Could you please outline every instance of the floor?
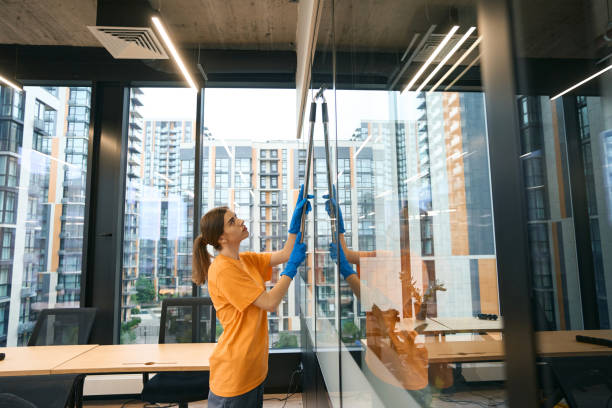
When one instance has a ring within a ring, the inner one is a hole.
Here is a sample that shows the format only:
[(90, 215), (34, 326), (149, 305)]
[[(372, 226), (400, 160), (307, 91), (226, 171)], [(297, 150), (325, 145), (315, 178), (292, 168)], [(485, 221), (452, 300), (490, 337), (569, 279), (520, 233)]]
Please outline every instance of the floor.
[[(471, 407), (489, 407), (504, 408), (508, 406), (505, 398), (505, 394), (504, 390), (483, 390), (481, 391), (472, 391), (458, 392), (451, 394), (445, 394), (435, 393), (430, 408)], [(154, 405), (146, 405), (139, 401), (134, 400), (130, 401), (122, 400), (106, 400), (102, 401), (86, 401), (83, 406), (86, 408), (130, 408), (157, 407)], [(274, 398), (284, 398), (286, 394), (268, 394), (264, 397), (269, 400), (264, 400), (264, 407), (269, 408), (282, 408), (285, 401), (271, 400)], [(286, 403), (283, 408), (302, 408), (302, 398), (301, 394), (293, 394)], [(207, 401), (189, 403), (189, 408), (203, 408), (207, 407)], [(363, 406), (364, 401), (360, 401), (359, 406)], [(166, 405), (160, 404), (159, 408), (166, 407)]]
[[(122, 400), (106, 400), (102, 401), (85, 401), (83, 405), (84, 408), (130, 408), (157, 407), (154, 405), (145, 405), (143, 402), (135, 400), (130, 401)], [(279, 408), (283, 407), (284, 401), (272, 400), (274, 398), (282, 399), (287, 395), (285, 394), (266, 394), (264, 397), (264, 407), (269, 408)], [(284, 408), (302, 408), (302, 394), (295, 394), (289, 398)], [(207, 401), (197, 402), (189, 403), (189, 408), (204, 408), (208, 406)], [(157, 408), (165, 407), (168, 405), (161, 404)]]

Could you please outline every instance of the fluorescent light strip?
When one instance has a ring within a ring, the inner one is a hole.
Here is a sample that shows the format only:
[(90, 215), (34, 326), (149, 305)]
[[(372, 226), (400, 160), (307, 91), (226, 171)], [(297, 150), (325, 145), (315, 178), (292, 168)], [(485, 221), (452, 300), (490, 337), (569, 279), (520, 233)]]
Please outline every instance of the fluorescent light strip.
[(609, 66), (594, 74), (580, 82), (569, 88), (555, 96), (551, 98), (550, 99), (550, 100), (554, 100), (575, 89), (579, 87), (585, 83), (593, 79), (611, 69), (612, 69), (612, 64)]
[(453, 26), (452, 28), (442, 41), (429, 57), (404, 89), (402, 92), (403, 93), (409, 90), (423, 73), (435, 58), (441, 51), (446, 45), (451, 38), (454, 33), (459, 29), (459, 26)]
[(477, 27), (471, 27), (461, 38), (449, 52), (440, 62), (436, 67), (430, 74), (421, 84), (417, 89), (416, 92), (420, 92), (423, 88), (447, 62), (467, 39), (476, 28)]
[(445, 92), (447, 90), (455, 84), (471, 67), (478, 62), (481, 56), (480, 53), (460, 74), (445, 88)]
[(478, 45), (482, 39), (481, 35), (470, 47), (456, 62), (428, 92), (429, 93), (434, 92), (437, 88), (463, 61)]
[(368, 142), (372, 139), (372, 135), (369, 135), (368, 137), (362, 144), (358, 149), (354, 156), (354, 158), (356, 158)]
[(170, 38), (158, 17), (152, 17), (153, 22), (163, 39), (167, 48), (168, 48), (180, 70), (191, 88), (196, 91), (198, 90), (196, 86), (188, 72), (184, 64), (177, 51)]
[(0, 76), (0, 82), (2, 82), (11, 87), (15, 90), (21, 92), (22, 90), (22, 88), (17, 85), (9, 80), (2, 76)]

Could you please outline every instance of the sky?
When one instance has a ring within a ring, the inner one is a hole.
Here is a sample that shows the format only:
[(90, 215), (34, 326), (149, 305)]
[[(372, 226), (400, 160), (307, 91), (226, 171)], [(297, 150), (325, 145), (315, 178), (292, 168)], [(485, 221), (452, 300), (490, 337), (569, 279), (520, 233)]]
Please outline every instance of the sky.
[[(295, 89), (263, 89), (209, 88), (205, 92), (204, 124), (216, 139), (223, 138), (227, 140), (248, 139), (255, 141), (278, 140), (295, 140), (297, 123), (296, 116), (297, 106)], [(383, 91), (337, 91), (338, 140), (348, 140), (356, 128), (360, 127), (361, 121), (380, 120), (391, 120), (390, 93)], [(189, 88), (142, 88), (144, 94), (141, 100), (143, 104), (141, 111), (145, 119), (156, 119), (195, 120), (196, 108), (196, 93)], [(330, 137), (334, 140), (334, 92), (329, 90), (326, 93), (330, 115)], [(322, 138), (320, 107), (319, 108), (315, 137)], [(305, 129), (308, 129), (308, 122), (305, 122)]]

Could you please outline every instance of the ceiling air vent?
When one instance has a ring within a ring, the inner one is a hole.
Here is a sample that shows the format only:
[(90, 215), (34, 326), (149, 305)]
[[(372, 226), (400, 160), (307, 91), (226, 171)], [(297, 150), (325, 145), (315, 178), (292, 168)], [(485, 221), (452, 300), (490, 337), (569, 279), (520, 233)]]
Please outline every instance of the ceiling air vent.
[(109, 52), (116, 59), (168, 59), (168, 56), (152, 29), (147, 27), (123, 27), (101, 26), (87, 26), (92, 33)]

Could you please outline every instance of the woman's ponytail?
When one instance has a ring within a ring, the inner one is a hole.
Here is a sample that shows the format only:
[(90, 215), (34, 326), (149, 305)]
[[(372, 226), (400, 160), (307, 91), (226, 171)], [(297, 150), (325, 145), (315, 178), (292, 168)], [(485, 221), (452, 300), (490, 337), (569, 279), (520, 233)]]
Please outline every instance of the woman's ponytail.
[(207, 250), (207, 245), (211, 245), (217, 251), (221, 250), (219, 239), (223, 233), (224, 229), (224, 220), (225, 212), (229, 209), (226, 207), (217, 207), (207, 212), (200, 220), (200, 233), (194, 241), (193, 245), (192, 268), (192, 281), (197, 285), (205, 284), (208, 279), (208, 271), (211, 264), (211, 256)]
[(206, 248), (206, 243), (203, 238), (202, 235), (198, 235), (193, 244), (192, 273), (192, 281), (197, 285), (201, 285), (205, 283), (207, 279), (208, 275), (208, 269), (211, 263), (210, 259), (210, 255)]

